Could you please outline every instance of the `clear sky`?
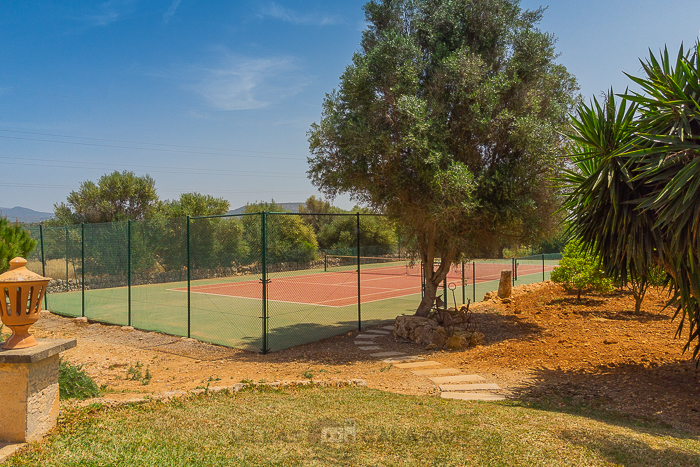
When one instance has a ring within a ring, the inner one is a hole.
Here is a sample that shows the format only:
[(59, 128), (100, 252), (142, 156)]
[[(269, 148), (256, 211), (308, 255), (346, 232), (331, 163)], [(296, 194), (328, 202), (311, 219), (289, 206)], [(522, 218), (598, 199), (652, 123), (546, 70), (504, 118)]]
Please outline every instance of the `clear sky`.
[[(49, 212), (83, 181), (119, 169), (153, 176), (161, 198), (170, 199), (192, 190), (229, 199), (232, 209), (257, 200), (302, 201), (316, 192), (306, 177), (308, 149), (306, 133), (311, 123), (320, 119), (322, 98), (338, 84), (338, 79), (359, 44), (364, 22), (363, 1), (260, 1), (130, 0), (53, 2), (30, 0), (0, 3), (0, 207), (22, 206)], [(559, 59), (579, 80), (582, 95), (587, 99), (612, 86), (620, 93), (629, 84), (622, 72), (639, 73), (639, 58), (666, 45), (675, 54), (681, 41), (690, 46), (697, 40), (700, 26), (700, 0), (638, 0), (540, 1), (522, 0), (523, 8), (549, 7), (540, 26), (558, 38)], [(338, 199), (337, 204), (350, 208), (348, 199)]]

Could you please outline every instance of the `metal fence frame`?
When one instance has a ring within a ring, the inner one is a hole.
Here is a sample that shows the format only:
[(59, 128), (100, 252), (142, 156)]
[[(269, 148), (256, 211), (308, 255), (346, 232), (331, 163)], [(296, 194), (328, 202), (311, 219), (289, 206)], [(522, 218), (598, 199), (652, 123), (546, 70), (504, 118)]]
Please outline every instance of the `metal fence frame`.
[[(192, 299), (191, 295), (192, 283), (192, 243), (191, 228), (192, 222), (200, 219), (231, 218), (250, 216), (260, 216), (261, 266), (262, 275), (260, 282), (262, 286), (261, 301), (261, 352), (266, 355), (270, 350), (268, 339), (268, 288), (270, 281), (268, 277), (268, 239), (267, 224), (270, 216), (300, 216), (304, 215), (323, 216), (343, 216), (356, 218), (357, 294), (357, 331), (363, 330), (361, 281), (362, 265), (362, 248), (360, 240), (361, 226), (361, 218), (367, 216), (382, 216), (378, 214), (350, 213), (326, 214), (315, 214), (264, 211), (256, 213), (232, 214), (209, 216), (186, 216), (186, 236), (187, 328), (186, 337), (192, 337)], [(46, 275), (45, 234), (47, 230), (66, 229), (66, 281), (68, 281), (68, 252), (69, 236), (68, 227), (46, 227), (40, 224), (37, 232), (33, 227), (28, 230), (39, 242), (39, 259), (42, 265), (42, 273)], [(127, 223), (127, 275), (126, 286), (128, 290), (128, 325), (133, 326), (132, 317), (132, 222), (130, 219)], [(85, 224), (80, 224), (81, 302), (81, 316), (86, 317), (85, 294), (86, 290), (85, 273)], [(465, 278), (465, 270), (471, 262), (472, 272), (472, 302), (476, 302), (476, 261), (461, 262), (462, 284), (462, 303), (467, 303), (467, 290), (469, 286)], [(541, 255), (511, 259), (511, 268), (514, 286), (518, 279), (517, 275), (519, 260), (542, 260), (542, 281), (546, 276), (545, 259), (559, 259), (561, 255)], [(446, 279), (443, 284), (443, 300), (447, 303), (448, 283)], [(94, 320), (112, 324), (120, 324), (98, 319)], [(48, 308), (48, 292), (45, 301), (45, 308)], [(398, 256), (401, 257), (400, 238)], [(421, 280), (424, 285), (424, 277)]]

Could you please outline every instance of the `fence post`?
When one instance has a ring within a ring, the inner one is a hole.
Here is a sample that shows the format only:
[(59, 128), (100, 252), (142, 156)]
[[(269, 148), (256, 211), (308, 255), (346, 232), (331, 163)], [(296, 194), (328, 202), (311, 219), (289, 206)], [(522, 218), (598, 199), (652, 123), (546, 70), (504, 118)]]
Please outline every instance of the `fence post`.
[(127, 277), (128, 299), (128, 326), (132, 326), (132, 315), (131, 317), (132, 309), (131, 286), (132, 253), (131, 246), (131, 218), (127, 222)]
[(267, 322), (268, 318), (267, 313), (267, 252), (266, 211), (261, 212), (261, 226), (262, 264), (262, 337), (263, 343), (262, 354), (268, 354), (268, 343)]
[(511, 258), (512, 277), (512, 285), (515, 286), (515, 258)]
[(84, 233), (85, 229), (84, 228), (85, 224), (81, 222), (81, 281), (82, 289), (81, 287), (82, 294), (81, 292), (82, 298), (82, 312), (81, 316), (84, 317), (85, 315), (85, 242)]
[(475, 277), (476, 279), (475, 270), (475, 260), (473, 263), (472, 279), (473, 285), (473, 302), (476, 302), (475, 285)]
[(545, 280), (545, 254), (542, 254), (542, 265), (543, 283)]
[(68, 226), (65, 227), (66, 235), (65, 255), (66, 259), (66, 272), (65, 291), (68, 292), (69, 290), (69, 231)]
[(361, 213), (357, 212), (356, 217), (357, 257), (357, 270), (358, 292), (358, 331), (362, 331), (361, 316), (361, 275), (360, 268), (361, 270), (360, 249), (360, 214)]
[(191, 339), (191, 252), (190, 229), (190, 215), (187, 215), (186, 222), (187, 222), (186, 229), (186, 242), (187, 264), (187, 337)]
[(465, 265), (464, 261), (461, 262), (462, 270), (462, 300), (463, 304), (466, 303), (465, 286)]
[[(43, 230), (43, 226), (40, 222), (39, 228), (40, 238), (41, 253), (42, 271), (42, 276), (46, 277), (45, 268), (45, 256), (44, 251)], [(44, 297), (44, 309), (48, 308), (47, 304), (47, 300), (48, 290), (46, 290)]]

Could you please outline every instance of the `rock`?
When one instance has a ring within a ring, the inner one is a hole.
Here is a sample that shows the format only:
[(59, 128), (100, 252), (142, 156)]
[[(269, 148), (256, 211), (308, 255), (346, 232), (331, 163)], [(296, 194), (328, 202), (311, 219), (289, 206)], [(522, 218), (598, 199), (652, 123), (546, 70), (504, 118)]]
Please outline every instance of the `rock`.
[(512, 300), (510, 299), (512, 298), (504, 298), (500, 301), (505, 304), (510, 304)]
[(502, 299), (510, 297), (512, 293), (512, 270), (502, 270), (501, 273), (498, 291), (498, 297)]
[(134, 327), (130, 326), (122, 326), (121, 329), (125, 331), (133, 331), (134, 329)]
[(454, 335), (447, 338), (446, 342), (446, 346), (450, 349), (454, 350), (458, 350), (463, 348), (467, 346), (467, 340), (461, 336)]
[(439, 347), (436, 344), (432, 343), (426, 346), (426, 350), (435, 350)]
[(475, 346), (483, 344), (485, 341), (485, 337), (483, 333), (479, 332), (473, 332), (469, 339), (469, 346)]
[(75, 324), (80, 325), (84, 325), (88, 324), (88, 318), (86, 317), (76, 317), (78, 318), (74, 318), (74, 320)]

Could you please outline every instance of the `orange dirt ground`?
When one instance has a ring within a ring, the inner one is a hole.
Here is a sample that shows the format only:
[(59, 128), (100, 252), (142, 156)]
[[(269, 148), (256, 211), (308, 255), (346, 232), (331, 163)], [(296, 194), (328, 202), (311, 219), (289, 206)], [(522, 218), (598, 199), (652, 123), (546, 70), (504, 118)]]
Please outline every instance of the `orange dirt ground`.
[[(686, 338), (674, 339), (678, 321), (672, 322), (673, 310), (664, 308), (668, 294), (661, 290), (650, 290), (639, 315), (633, 313), (634, 303), (631, 293), (621, 292), (608, 295), (587, 294), (579, 302), (559, 286), (549, 282), (516, 288), (510, 304), (492, 300), (473, 305), (479, 331), (485, 334), (486, 344), (461, 351), (426, 351), (424, 347), (386, 336), (375, 339), (382, 351), (397, 351), (434, 360), (467, 374), (478, 374), (502, 387), (503, 393), (518, 400), (570, 406), (577, 403), (665, 422), (679, 428), (700, 434), (700, 374), (689, 352), (681, 353)], [(93, 323), (80, 325), (71, 319), (45, 313), (32, 329), (35, 337), (78, 338), (78, 347), (63, 354), (68, 361), (81, 365), (98, 384), (106, 386), (105, 399), (120, 400), (167, 391), (231, 385), (242, 381), (265, 382), (313, 379), (319, 381), (364, 379), (369, 387), (403, 394), (435, 395), (440, 392), (432, 381), (386, 363), (357, 348), (354, 341), (355, 332), (320, 342), (266, 355), (221, 347), (178, 337)], [(147, 385), (127, 379), (127, 370), (138, 362), (154, 376)]]

